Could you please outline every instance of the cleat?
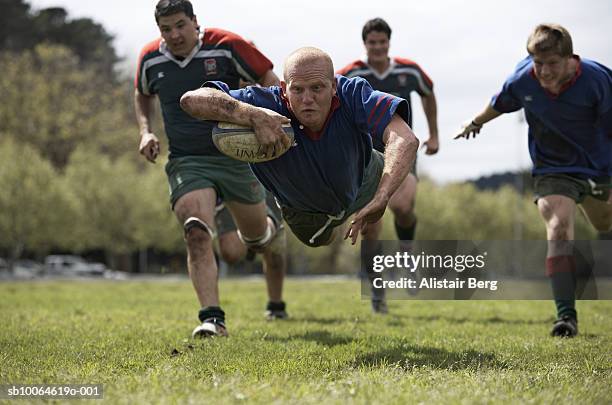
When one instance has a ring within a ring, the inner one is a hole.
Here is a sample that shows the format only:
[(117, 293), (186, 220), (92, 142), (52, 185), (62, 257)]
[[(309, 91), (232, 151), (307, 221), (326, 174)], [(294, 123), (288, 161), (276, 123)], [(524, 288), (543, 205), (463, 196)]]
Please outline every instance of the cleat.
[(388, 309), (387, 304), (384, 298), (372, 298), (371, 302), (372, 308), (373, 313), (380, 314), (386, 314), (388, 313)]
[(227, 329), (223, 321), (216, 318), (211, 318), (204, 320), (201, 325), (198, 326), (193, 330), (192, 335), (193, 338), (222, 337), (227, 337), (228, 335)]
[(288, 319), (288, 314), (286, 311), (286, 304), (282, 301), (278, 303), (268, 302), (265, 313), (264, 312), (265, 319), (269, 321), (280, 320)]
[(556, 337), (566, 337), (568, 338), (576, 336), (578, 333), (577, 320), (573, 318), (566, 315), (560, 318), (555, 321), (551, 332), (551, 336)]
[(381, 288), (376, 288), (371, 284), (371, 304), (373, 312), (379, 314), (388, 314), (388, 309), (385, 297), (385, 290)]

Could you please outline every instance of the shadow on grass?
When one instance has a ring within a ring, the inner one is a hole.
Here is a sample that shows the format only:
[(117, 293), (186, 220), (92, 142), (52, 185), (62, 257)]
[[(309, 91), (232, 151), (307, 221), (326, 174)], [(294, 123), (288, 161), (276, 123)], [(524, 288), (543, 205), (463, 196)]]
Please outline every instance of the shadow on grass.
[(325, 325), (339, 324), (352, 321), (351, 319), (343, 318), (321, 318), (313, 316), (303, 316), (298, 318), (290, 317), (288, 319), (281, 321), (284, 322), (309, 323), (315, 323)]
[[(266, 341), (277, 343), (295, 342), (299, 340), (313, 342), (329, 347), (348, 344), (359, 341), (361, 343), (354, 359), (349, 364), (354, 367), (377, 367), (394, 364), (406, 369), (423, 366), (439, 369), (453, 370), (486, 368), (491, 369), (507, 369), (508, 365), (497, 360), (494, 354), (476, 351), (472, 349), (459, 352), (455, 352), (437, 348), (416, 345), (403, 338), (391, 339), (387, 337), (373, 336), (357, 339), (351, 336), (336, 334), (323, 330), (318, 330), (297, 334), (293, 334), (285, 337), (267, 336)], [(366, 351), (374, 345), (385, 345), (382, 349)]]
[(329, 331), (321, 330), (310, 331), (300, 334), (295, 334), (284, 337), (270, 336), (265, 337), (265, 341), (276, 342), (289, 342), (297, 340), (301, 340), (313, 342), (330, 347), (348, 344), (354, 341), (355, 339), (348, 336), (330, 333)]
[(358, 355), (353, 362), (353, 366), (358, 367), (378, 367), (382, 365), (394, 364), (406, 369), (410, 369), (414, 367), (428, 367), (438, 369), (451, 370), (487, 368), (488, 369), (507, 369), (508, 365), (497, 360), (495, 356), (491, 353), (485, 353), (473, 350), (468, 350), (461, 352), (453, 352), (442, 349), (408, 344), (398, 342), (394, 346)]
[(422, 315), (395, 315), (394, 313), (388, 323), (395, 326), (405, 326), (407, 321), (422, 321), (426, 322), (437, 321), (444, 321), (457, 324), (468, 323), (493, 324), (504, 324), (527, 325), (540, 325), (552, 322), (554, 318), (550, 317), (541, 320), (527, 319), (506, 319), (496, 316), (482, 319), (467, 317), (459, 317), (439, 315), (430, 315), (426, 316)]

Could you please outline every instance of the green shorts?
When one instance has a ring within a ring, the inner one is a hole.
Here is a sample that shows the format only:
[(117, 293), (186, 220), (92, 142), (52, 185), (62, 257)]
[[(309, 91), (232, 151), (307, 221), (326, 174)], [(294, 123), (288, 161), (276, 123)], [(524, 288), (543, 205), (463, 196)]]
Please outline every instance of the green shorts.
[(562, 195), (572, 199), (578, 204), (582, 203), (588, 195), (599, 200), (606, 201), (610, 193), (610, 177), (605, 176), (587, 180), (567, 174), (545, 174), (543, 175), (536, 175), (534, 182), (534, 202), (543, 197), (550, 195)]
[(170, 189), (170, 201), (173, 208), (178, 199), (187, 193), (196, 190), (208, 188), (213, 188), (221, 199), (225, 201), (235, 201), (247, 204), (255, 204), (261, 202), (265, 197), (264, 189), (252, 172), (248, 164), (223, 156), (186, 156), (169, 160), (165, 167)]
[(335, 216), (323, 213), (311, 212), (307, 212), (284, 206), (281, 206), (282, 215), (285, 221), (292, 231), (301, 242), (309, 246), (314, 247), (321, 246), (327, 244), (331, 237), (334, 228), (342, 224), (354, 213), (371, 201), (375, 194), (382, 175), (384, 164), (384, 160), (383, 156), (380, 152), (373, 150), (372, 158), (366, 169), (361, 187), (360, 187), (355, 201), (345, 210)]
[[(224, 204), (215, 214), (215, 223), (218, 235), (222, 235), (237, 230), (237, 227), (229, 210)], [(282, 217), (280, 208), (276, 203), (276, 201), (271, 193), (266, 192), (266, 205), (268, 216), (270, 217), (278, 224), (282, 224)]]

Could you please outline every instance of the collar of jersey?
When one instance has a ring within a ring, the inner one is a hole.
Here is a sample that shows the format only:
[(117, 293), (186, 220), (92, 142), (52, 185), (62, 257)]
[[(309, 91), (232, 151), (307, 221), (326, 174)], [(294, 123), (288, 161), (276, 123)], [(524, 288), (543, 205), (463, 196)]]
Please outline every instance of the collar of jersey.
[(178, 65), (179, 67), (184, 68), (194, 57), (200, 49), (203, 43), (203, 33), (201, 33), (199, 39), (197, 43), (192, 50), (189, 55), (182, 60), (177, 59), (168, 49), (166, 44), (163, 38), (160, 42), (159, 48), (159, 52)]
[(292, 120), (298, 123), (300, 129), (311, 139), (316, 141), (320, 139), (325, 131), (328, 125), (334, 111), (338, 109), (341, 105), (339, 97), (336, 95), (333, 96), (331, 104), (330, 109), (327, 116), (323, 126), (320, 131), (314, 131), (309, 129), (305, 125), (301, 124), (293, 112), (287, 98), (281, 88), (280, 91), (281, 99), (283, 103), (288, 110)]
[(377, 79), (382, 81), (383, 80), (387, 78), (392, 71), (396, 66), (396, 64), (393, 57), (389, 57), (389, 65), (388, 67), (382, 74), (368, 64), (367, 55), (362, 57), (362, 62), (369, 68), (371, 72)]
[[(557, 98), (565, 91), (574, 84), (582, 73), (580, 56), (576, 55), (573, 55), (573, 58), (577, 60), (576, 70), (574, 74), (571, 79), (567, 82), (560, 88), (558, 93), (553, 93), (548, 90), (544, 88), (543, 89), (546, 94), (553, 99)], [(535, 67), (532, 67), (529, 75), (537, 81), (537, 77), (535, 75)]]

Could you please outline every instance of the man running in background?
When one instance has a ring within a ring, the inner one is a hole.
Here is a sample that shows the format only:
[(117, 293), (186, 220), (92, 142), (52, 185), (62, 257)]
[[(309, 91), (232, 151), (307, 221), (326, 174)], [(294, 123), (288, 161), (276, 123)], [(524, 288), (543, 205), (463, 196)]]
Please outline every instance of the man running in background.
[(169, 160), (165, 168), (170, 186), (172, 209), (183, 227), (188, 255), (188, 270), (201, 307), (198, 316), (200, 324), (192, 333), (193, 337), (227, 336), (225, 314), (219, 303), (218, 272), (211, 243), (216, 236), (214, 213), (217, 197), (222, 199), (231, 212), (240, 232), (241, 240), (251, 249), (264, 252), (264, 266), (269, 293), (268, 310), (273, 309), (283, 316), (282, 286), (285, 262), (281, 252), (273, 249), (280, 226), (280, 219), (267, 216), (263, 187), (253, 175), (248, 165), (224, 156), (216, 149), (211, 138), (212, 124), (193, 119), (181, 109), (179, 102), (183, 92), (199, 88), (206, 80), (223, 80), (234, 89), (238, 87), (240, 79), (256, 82), (266, 86), (278, 84), (279, 80), (272, 70), (272, 63), (254, 47), (236, 34), (216, 28), (206, 28), (202, 34), (190, 1), (185, 0), (161, 0), (156, 5), (155, 18), (162, 37), (145, 46), (140, 55), (136, 77), (135, 108), (141, 136), (140, 152), (147, 160), (154, 162), (159, 153), (159, 141), (152, 131), (152, 115), (155, 95), (159, 98), (170, 151)]
[(546, 225), (548, 247), (545, 265), (546, 274), (550, 277), (558, 315), (551, 332), (552, 336), (573, 337), (578, 333), (577, 312), (575, 308), (576, 265), (573, 253), (574, 221), (578, 204), (593, 226), (602, 233), (612, 229), (612, 197), (610, 191), (610, 181), (612, 173), (612, 71), (605, 66), (574, 54), (571, 36), (565, 28), (557, 24), (540, 24), (533, 30), (527, 42), (528, 56), (522, 60), (484, 110), (463, 126), (456, 138), (476, 136), (485, 124), (503, 114), (524, 109), (529, 128), (528, 143), (533, 166), (535, 198), (540, 214)]
[[(418, 64), (408, 59), (388, 56), (392, 29), (382, 18), (376, 18), (366, 22), (362, 30), (362, 38), (366, 52), (366, 60), (358, 60), (351, 63), (337, 72), (350, 78), (358, 76), (367, 80), (374, 89), (392, 94), (407, 100), (410, 114), (408, 124), (412, 127), (411, 93), (416, 92), (420, 97), (429, 128), (429, 139), (422, 144), (426, 147), (426, 154), (431, 155), (436, 154), (439, 148), (437, 118), (437, 107), (432, 81)], [(414, 210), (417, 186), (416, 167), (416, 162), (411, 171), (389, 202), (389, 207), (393, 213), (396, 233), (401, 245), (402, 250), (410, 250), (410, 242), (414, 239), (417, 220)], [(372, 288), (372, 308), (375, 313), (387, 313), (387, 307), (385, 299), (384, 290)], [(362, 263), (371, 263), (371, 257), (380, 253), (380, 247), (373, 243), (364, 246)], [(378, 239), (381, 231), (381, 227), (372, 228), (371, 238)], [(384, 145), (376, 141), (373, 146), (380, 151), (384, 151)], [(379, 276), (371, 273), (368, 278)]]

